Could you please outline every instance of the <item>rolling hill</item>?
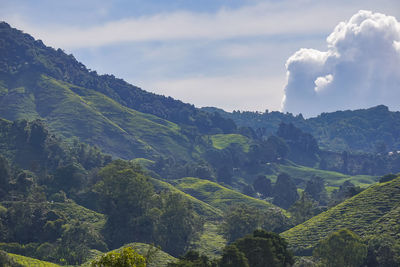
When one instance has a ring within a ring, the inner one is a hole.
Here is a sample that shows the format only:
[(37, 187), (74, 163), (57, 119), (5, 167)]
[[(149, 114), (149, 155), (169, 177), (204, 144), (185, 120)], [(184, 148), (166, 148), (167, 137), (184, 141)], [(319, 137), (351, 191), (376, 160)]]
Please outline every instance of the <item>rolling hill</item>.
[(343, 228), (347, 228), (353, 231), (362, 237), (368, 237), (380, 234), (387, 234), (397, 238), (399, 237), (399, 226), (400, 219), (399, 215), (400, 199), (400, 177), (388, 182), (375, 184), (357, 195), (318, 215), (301, 224), (294, 227), (283, 233), (282, 236), (286, 238), (290, 246), (295, 250), (297, 254), (309, 254), (321, 239), (325, 238), (332, 232)]

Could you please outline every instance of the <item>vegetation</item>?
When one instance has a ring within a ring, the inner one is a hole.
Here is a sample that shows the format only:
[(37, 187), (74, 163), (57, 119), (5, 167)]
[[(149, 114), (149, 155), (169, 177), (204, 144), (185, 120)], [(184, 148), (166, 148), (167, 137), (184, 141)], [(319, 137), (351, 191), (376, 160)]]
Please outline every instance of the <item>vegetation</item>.
[(94, 260), (91, 264), (91, 266), (96, 267), (146, 267), (146, 258), (139, 254), (130, 247), (125, 247), (127, 248), (123, 248), (121, 252), (115, 252), (113, 251), (103, 255), (100, 259)]
[(291, 247), (297, 249), (296, 254), (309, 254), (316, 246), (319, 241), (329, 236), (329, 234), (342, 228), (346, 228), (354, 232), (362, 237), (370, 238), (376, 235), (385, 234), (396, 236), (398, 235), (398, 226), (395, 225), (398, 220), (398, 204), (400, 200), (400, 178), (395, 179), (382, 184), (375, 184), (357, 195), (318, 215), (305, 222), (290, 229), (281, 235), (287, 240)]
[(248, 152), (249, 150), (249, 139), (246, 137), (242, 135), (238, 134), (219, 134), (215, 135), (212, 135), (211, 138), (212, 143), (215, 149), (224, 149), (228, 147), (229, 145), (234, 144), (239, 144), (242, 148), (244, 152)]
[(400, 114), (397, 112), (390, 112), (386, 106), (381, 105), (371, 108), (352, 111), (339, 111), (331, 113), (324, 113), (314, 118), (304, 119), (302, 115), (294, 116), (292, 114), (266, 111), (264, 113), (244, 111), (245, 112), (236, 111), (229, 113), (219, 109), (209, 108), (203, 109), (211, 113), (217, 112), (223, 117), (231, 119), (239, 126), (252, 128), (259, 134), (263, 136), (267, 136), (277, 131), (281, 122), (291, 123), (297, 127), (313, 135), (318, 141), (318, 143), (321, 148), (335, 151), (352, 150), (368, 152), (395, 151), (399, 150), (399, 146), (400, 134), (399, 136)]
[(19, 255), (10, 253), (8, 253), (8, 257), (12, 259), (15, 263), (12, 265), (10, 265), (14, 267), (27, 266), (35, 266), (52, 267), (56, 267), (61, 266), (50, 262), (43, 261), (32, 258)]
[(355, 234), (347, 229), (343, 229), (332, 233), (325, 239), (319, 242), (318, 246), (314, 251), (314, 256), (320, 259), (324, 266), (331, 267), (337, 267), (341, 266), (346, 267), (357, 267), (361, 265), (364, 261), (367, 255), (367, 246), (363, 242), (360, 237)]
[(381, 106), (367, 110), (336, 112), (305, 120), (301, 115), (295, 117), (277, 112), (266, 113), (236, 112), (229, 114), (210, 108), (201, 110), (171, 98), (148, 93), (111, 75), (98, 75), (59, 49), (55, 50), (4, 23), (0, 23), (0, 77), (0, 118), (0, 145), (0, 249), (7, 252), (0, 253), (1, 264), (16, 266), (28, 264), (101, 266), (105, 265), (170, 266), (290, 266), (295, 262), (288, 246), (298, 255), (311, 255), (315, 258), (303, 257), (294, 266), (312, 266), (320, 264), (327, 266), (397, 266), (400, 259), (400, 179), (397, 174), (400, 170), (398, 115)]
[[(239, 251), (243, 253), (247, 259), (249, 266), (259, 267), (266, 266), (276, 266), (276, 267), (292, 265), (294, 262), (293, 256), (291, 254), (287, 249), (287, 244), (285, 240), (281, 238), (278, 234), (274, 233), (267, 232), (262, 230), (256, 230), (252, 235), (246, 236), (235, 241), (233, 245), (237, 247)], [(225, 253), (231, 253), (232, 250), (225, 250)], [(233, 266), (229, 264), (225, 266)]]

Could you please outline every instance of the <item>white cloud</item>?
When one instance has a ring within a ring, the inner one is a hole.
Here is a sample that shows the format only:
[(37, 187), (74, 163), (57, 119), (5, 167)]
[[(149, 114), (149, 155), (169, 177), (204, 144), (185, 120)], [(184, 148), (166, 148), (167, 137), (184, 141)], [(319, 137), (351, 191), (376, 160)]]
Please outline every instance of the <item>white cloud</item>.
[(331, 83), (332, 83), (333, 79), (333, 76), (330, 74), (327, 75), (323, 77), (318, 77), (314, 82), (316, 86), (314, 89), (317, 93), (321, 92), (321, 91)]
[(363, 108), (381, 104), (388, 105), (391, 109), (400, 110), (400, 51), (399, 47), (400, 37), (400, 24), (394, 17), (368, 11), (360, 11), (348, 21), (339, 23), (327, 39), (327, 51), (321, 51), (310, 49), (301, 49), (288, 59), (286, 64), (287, 70), (287, 83), (285, 89), (285, 95), (283, 99), (283, 110), (294, 113), (301, 113), (306, 116), (315, 116), (322, 112), (333, 111), (340, 109), (348, 109)]

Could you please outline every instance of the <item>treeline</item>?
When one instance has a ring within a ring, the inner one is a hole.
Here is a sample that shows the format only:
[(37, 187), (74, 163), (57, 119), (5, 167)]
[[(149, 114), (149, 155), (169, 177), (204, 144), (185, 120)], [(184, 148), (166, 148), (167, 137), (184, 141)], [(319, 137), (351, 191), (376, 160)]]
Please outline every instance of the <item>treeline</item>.
[(250, 127), (260, 136), (267, 137), (277, 131), (281, 122), (288, 124), (291, 123), (302, 130), (311, 134), (316, 138), (320, 147), (324, 150), (339, 152), (343, 151), (369, 153), (381, 153), (394, 152), (400, 150), (400, 112), (391, 112), (386, 106), (381, 105), (367, 109), (340, 111), (329, 113), (324, 113), (314, 118), (304, 119), (301, 114), (294, 116), (290, 113), (272, 112), (267, 111), (261, 112), (235, 111), (231, 113), (215, 108), (202, 108), (210, 113), (217, 112), (225, 118), (231, 119), (240, 127)]

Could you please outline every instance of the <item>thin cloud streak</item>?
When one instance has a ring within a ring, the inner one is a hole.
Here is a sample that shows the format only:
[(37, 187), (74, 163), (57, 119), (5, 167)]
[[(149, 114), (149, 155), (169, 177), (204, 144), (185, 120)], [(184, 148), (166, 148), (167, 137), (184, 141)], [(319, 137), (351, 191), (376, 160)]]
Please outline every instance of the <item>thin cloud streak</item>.
[(239, 9), (221, 9), (216, 13), (197, 13), (185, 11), (179, 11), (136, 18), (128, 18), (107, 22), (99, 26), (85, 27), (54, 25), (37, 28), (24, 20), (21, 16), (11, 16), (10, 21), (26, 31), (54, 46), (62, 46), (66, 48), (89, 47), (103, 46), (121, 42), (135, 42), (208, 39), (213, 40), (259, 36), (270, 36), (282, 34), (318, 33), (330, 30), (336, 21), (335, 16), (320, 12), (318, 6), (293, 6), (289, 9), (283, 9), (281, 4), (262, 3), (258, 5), (243, 7)]

